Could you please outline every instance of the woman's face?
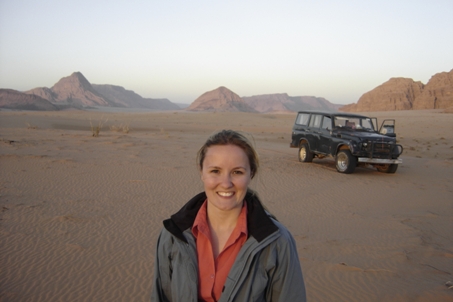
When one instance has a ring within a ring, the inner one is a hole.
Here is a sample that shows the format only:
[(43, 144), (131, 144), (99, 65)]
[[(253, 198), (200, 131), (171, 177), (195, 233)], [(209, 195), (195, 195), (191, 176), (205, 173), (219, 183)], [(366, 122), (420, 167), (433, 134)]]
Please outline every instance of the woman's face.
[(246, 194), (248, 186), (251, 180), (251, 173), (249, 161), (245, 152), (240, 147), (233, 145), (215, 145), (208, 148), (206, 152), (201, 173), (201, 178), (204, 184), (204, 189), (208, 199), (208, 205), (211, 205), (220, 210), (226, 211), (242, 207), (242, 203)]

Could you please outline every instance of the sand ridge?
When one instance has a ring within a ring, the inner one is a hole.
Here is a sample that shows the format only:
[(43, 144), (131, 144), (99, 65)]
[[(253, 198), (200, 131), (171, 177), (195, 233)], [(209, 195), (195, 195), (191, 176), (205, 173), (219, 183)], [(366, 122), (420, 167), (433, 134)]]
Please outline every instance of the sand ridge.
[[(325, 159), (305, 164), (297, 162), (297, 150), (288, 147), (295, 114), (201, 113), (173, 112), (120, 113), (71, 111), (67, 112), (28, 112), (0, 111), (0, 301), (148, 301), (152, 285), (155, 245), (163, 220), (180, 208), (188, 199), (203, 189), (196, 166), (195, 154), (207, 136), (216, 130), (230, 128), (244, 131), (252, 135), (261, 160), (261, 169), (252, 184), (268, 207), (289, 229), (295, 237), (306, 282), (308, 299), (315, 301), (452, 301), (453, 293), (444, 283), (453, 280), (453, 139), (451, 128), (453, 115), (433, 110), (421, 111), (379, 112), (368, 114), (380, 118), (395, 118), (398, 141), (404, 146), (403, 163), (394, 175), (382, 174), (371, 168), (357, 168), (353, 175), (337, 174), (332, 160)], [(100, 120), (106, 121), (98, 137), (91, 137), (90, 120), (94, 123)], [(131, 128), (128, 133), (108, 129), (125, 123)]]

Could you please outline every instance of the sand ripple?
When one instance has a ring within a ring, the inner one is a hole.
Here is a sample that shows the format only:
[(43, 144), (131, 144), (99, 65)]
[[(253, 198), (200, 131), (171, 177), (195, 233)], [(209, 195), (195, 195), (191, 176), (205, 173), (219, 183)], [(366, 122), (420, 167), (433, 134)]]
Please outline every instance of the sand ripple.
[[(453, 301), (453, 292), (444, 284), (453, 279), (452, 203), (453, 189), (453, 167), (449, 142), (453, 141), (451, 131), (438, 132), (451, 126), (451, 117), (438, 116), (439, 127), (425, 123), (424, 133), (432, 138), (415, 137), (410, 130), (422, 120), (433, 122), (429, 114), (417, 116), (397, 116), (398, 126), (404, 133), (403, 143), (413, 147), (403, 159), (404, 163), (394, 175), (383, 174), (367, 168), (358, 168), (355, 174), (345, 175), (337, 173), (332, 160), (316, 160), (309, 165), (297, 162), (297, 150), (288, 148), (293, 115), (148, 113), (144, 114), (112, 114), (109, 120), (130, 124), (131, 132), (126, 134), (104, 130), (98, 138), (90, 137), (89, 118), (96, 120), (96, 113), (79, 112), (41, 113), (0, 113), (1, 126), (0, 144), (0, 301), (148, 301), (152, 285), (154, 246), (164, 218), (178, 209), (188, 198), (203, 189), (195, 163), (196, 151), (209, 134), (220, 128), (230, 128), (253, 132), (263, 168), (252, 183), (271, 212), (288, 227), (296, 239), (310, 301)], [(34, 129), (26, 129), (25, 122), (39, 126)]]

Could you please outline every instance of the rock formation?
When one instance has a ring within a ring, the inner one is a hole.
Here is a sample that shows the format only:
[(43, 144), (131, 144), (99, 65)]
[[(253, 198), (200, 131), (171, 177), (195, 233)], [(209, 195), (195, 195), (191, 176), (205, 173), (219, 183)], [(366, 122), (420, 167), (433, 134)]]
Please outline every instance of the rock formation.
[(361, 96), (357, 103), (347, 105), (340, 108), (339, 110), (349, 112), (376, 111), (409, 110), (432, 109), (445, 109), (453, 106), (453, 69), (449, 72), (445, 72), (439, 73), (433, 76), (426, 85), (420, 82), (416, 82), (408, 78), (392, 78), (388, 81)]
[(50, 89), (46, 87), (38, 87), (25, 92), (27, 94), (38, 96), (49, 101), (49, 102), (56, 103), (57, 101), (56, 94)]
[(121, 106), (108, 100), (97, 92), (94, 89), (85, 77), (79, 72), (75, 72), (67, 77), (60, 79), (52, 88), (36, 88), (25, 92), (28, 94), (32, 94), (40, 96), (47, 99), (53, 103), (63, 105), (74, 105), (79, 107), (84, 106)]
[(35, 95), (31, 95), (14, 90), (10, 89), (0, 89), (0, 108), (14, 109), (25, 110), (36, 110), (45, 111), (58, 110), (57, 106), (53, 105), (52, 103), (45, 99), (39, 96)]
[(270, 94), (247, 97), (241, 97), (246, 103), (259, 112), (294, 112), (304, 110), (318, 110), (337, 111), (341, 105), (335, 105), (326, 100), (327, 99), (311, 96), (300, 96), (292, 97), (285, 93), (279, 94)]
[(404, 110), (412, 109), (412, 104), (416, 98), (421, 94), (424, 85), (420, 82), (415, 82), (411, 79), (405, 78), (391, 78), (390, 80), (377, 87), (361, 96), (357, 104), (351, 104), (340, 108), (341, 111), (357, 112), (366, 111), (381, 111)]
[(186, 110), (193, 111), (218, 111), (225, 112), (223, 111), (236, 112), (258, 112), (255, 110), (242, 100), (238, 95), (227, 88), (222, 86), (214, 90), (206, 92), (196, 99)]
[(444, 72), (438, 73), (431, 77), (429, 81), (425, 86), (422, 93), (416, 98), (413, 104), (413, 109), (444, 109), (448, 108), (453, 107), (453, 69), (449, 72)]
[[(229, 89), (221, 87), (203, 94), (185, 109), (191, 111), (222, 111), (245, 112), (291, 112), (305, 110), (347, 111), (351, 112), (423, 109), (444, 109), (453, 110), (453, 69), (449, 72), (442, 72), (434, 75), (426, 85), (408, 78), (393, 78), (361, 96), (357, 103), (342, 106), (330, 103), (327, 99), (311, 96), (300, 96), (292, 97), (285, 93), (260, 95), (241, 98)], [(159, 110), (178, 110), (182, 108), (166, 99), (158, 99), (144, 98), (132, 91), (119, 86), (111, 85), (93, 85), (79, 72), (75, 72), (71, 75), (63, 78), (50, 88), (45, 87), (35, 88), (23, 93), (3, 88), (3, 108), (8, 103), (9, 108), (22, 107), (33, 108), (54, 108), (41, 101), (46, 100), (60, 108), (71, 107), (82, 108), (88, 106), (102, 106), (136, 108), (143, 108)], [(17, 105), (12, 104), (13, 100)]]
[(92, 84), (92, 87), (100, 94), (106, 97), (110, 100), (125, 107), (138, 108), (143, 108), (159, 110), (180, 110), (181, 108), (177, 105), (171, 102), (167, 99), (158, 99), (144, 98), (139, 95), (133, 91), (127, 90), (123, 87), (119, 86), (104, 84), (105, 85)]
[(282, 93), (284, 94), (271, 94), (261, 95), (246, 97), (241, 97), (248, 105), (256, 110), (256, 111), (261, 112), (283, 111), (288, 111), (288, 108), (284, 104), (288, 98), (288, 94)]
[(75, 103), (84, 106), (108, 106), (110, 105), (117, 106), (119, 105), (109, 101), (104, 97), (97, 92), (83, 75), (79, 72), (74, 72), (73, 74), (67, 77), (60, 79), (51, 89), (57, 96), (57, 102), (64, 102)]
[(46, 87), (35, 88), (24, 93), (28, 94), (38, 96), (60, 106), (69, 106), (78, 108), (82, 108), (88, 106), (105, 106), (114, 107), (137, 108), (143, 108), (159, 110), (178, 110), (181, 108), (167, 99), (158, 99), (144, 98), (132, 91), (127, 90), (120, 86), (110, 85), (100, 85), (92, 84), (79, 72), (75, 72), (69, 76), (62, 78), (50, 89)]

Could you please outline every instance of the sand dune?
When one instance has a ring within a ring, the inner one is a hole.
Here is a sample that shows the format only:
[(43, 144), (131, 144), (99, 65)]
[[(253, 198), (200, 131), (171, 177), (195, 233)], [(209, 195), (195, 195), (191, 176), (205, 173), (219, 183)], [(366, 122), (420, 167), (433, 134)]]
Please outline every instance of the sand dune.
[[(353, 175), (337, 174), (332, 160), (325, 159), (305, 164), (297, 162), (297, 150), (288, 147), (295, 114), (202, 113), (172, 112), (121, 113), (79, 112), (22, 112), (0, 111), (0, 301), (148, 301), (152, 285), (155, 241), (162, 225), (161, 221), (175, 211), (193, 195), (203, 189), (195, 164), (195, 153), (210, 133), (223, 128), (241, 130), (252, 134), (261, 160), (261, 170), (252, 183), (268, 207), (290, 230), (296, 239), (310, 301), (453, 301), (453, 291), (444, 284), (453, 280), (453, 135), (452, 129), (453, 115), (436, 111), (406, 111), (369, 113), (381, 120), (385, 117), (396, 118), (396, 130), (400, 143), (404, 146), (403, 163), (394, 175), (382, 174), (371, 168), (357, 168)], [(95, 124), (102, 120), (104, 124), (99, 137), (91, 137), (90, 120)], [(129, 125), (129, 133), (121, 132), (120, 125)]]

